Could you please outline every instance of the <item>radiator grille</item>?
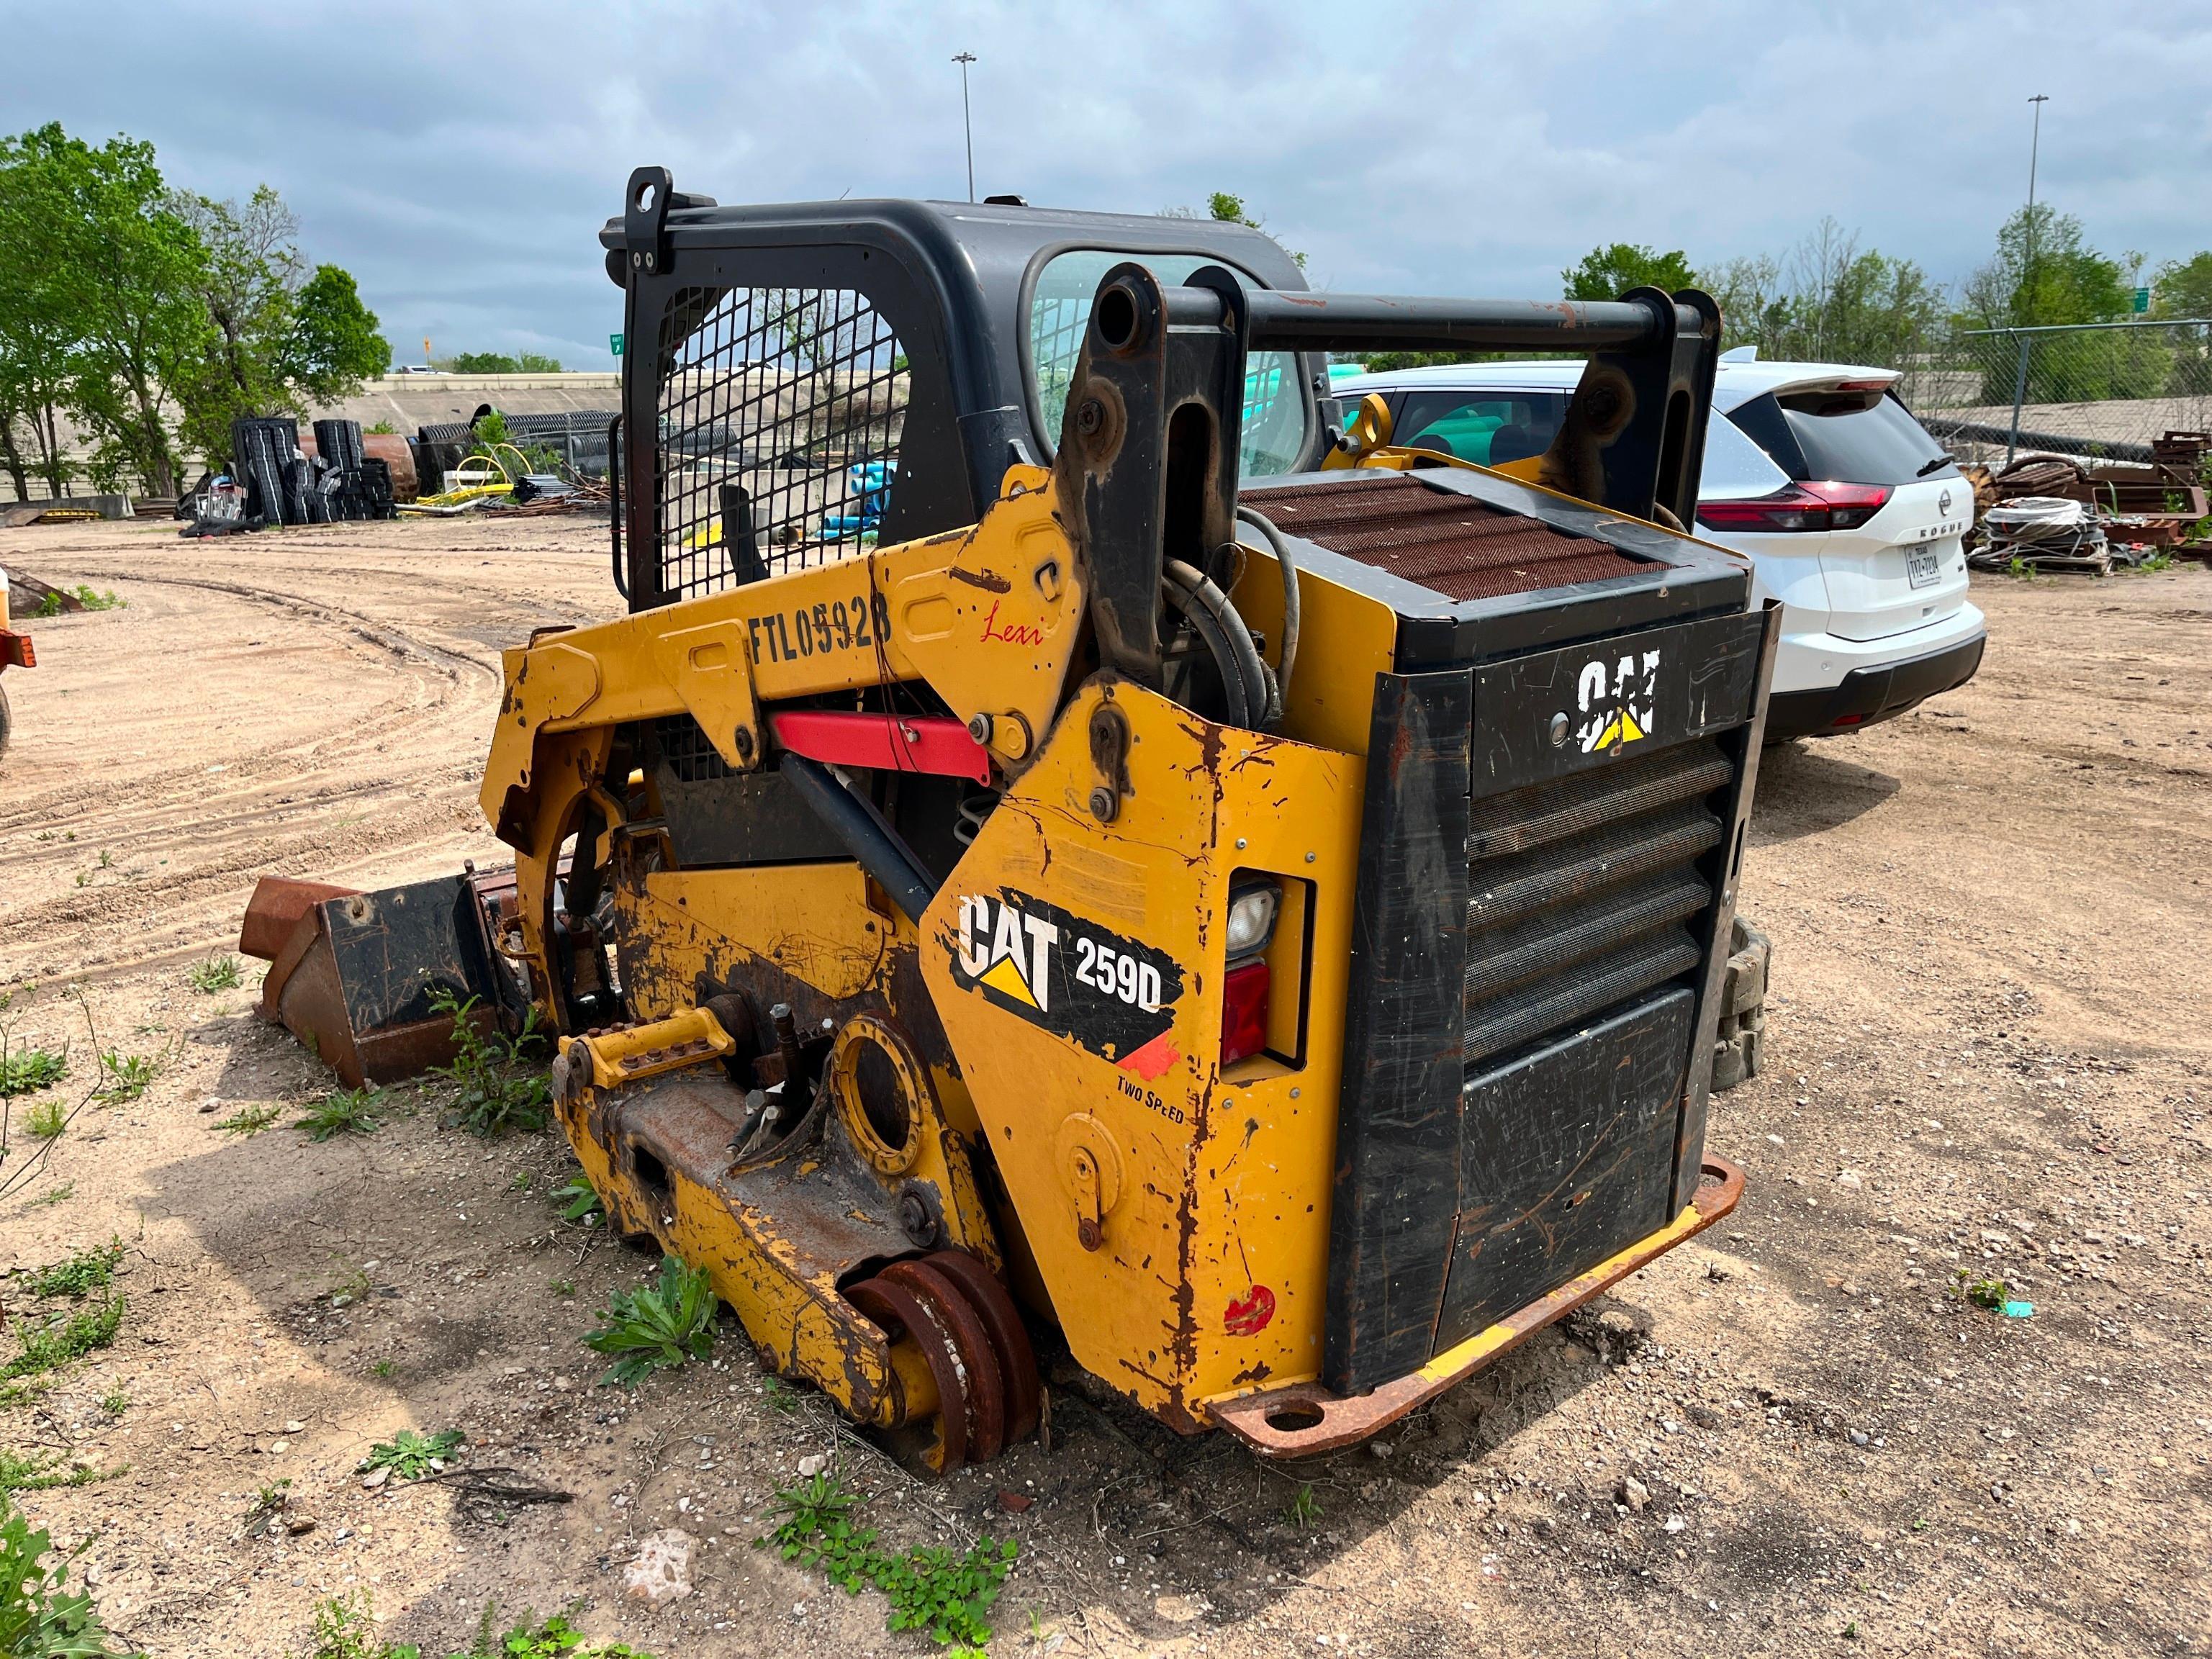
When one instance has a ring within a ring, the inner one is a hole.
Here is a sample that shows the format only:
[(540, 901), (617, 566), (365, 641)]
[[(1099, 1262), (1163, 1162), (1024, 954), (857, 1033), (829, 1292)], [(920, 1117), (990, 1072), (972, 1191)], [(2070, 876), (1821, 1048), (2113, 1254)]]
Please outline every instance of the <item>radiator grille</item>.
[(1730, 781), (1730, 764), (1714, 742), (1701, 739), (1615, 765), (1473, 801), (1467, 843), (1470, 870), (1468, 953), (1464, 982), (1464, 1059), (1470, 1068), (1685, 974), (1703, 959), (1687, 924), (1712, 901), (1711, 889), (1696, 860), (1722, 839), (1722, 824), (1705, 799)]
[(872, 542), (895, 482), (909, 385), (906, 360), (890, 325), (858, 291), (845, 289), (688, 289), (664, 314), (657, 475), (662, 590), (678, 599), (732, 586), (738, 577), (731, 555), (743, 528), (722, 522), (731, 487), (746, 493), (757, 553), (769, 574), (827, 562)]
[(1328, 483), (1245, 492), (1242, 500), (1260, 508), (1285, 532), (1454, 599), (1464, 601), (1642, 574), (1650, 568), (1597, 540), (1559, 531), (1532, 518), (1500, 510), (1454, 491), (1434, 489), (1404, 474), (1367, 475)]

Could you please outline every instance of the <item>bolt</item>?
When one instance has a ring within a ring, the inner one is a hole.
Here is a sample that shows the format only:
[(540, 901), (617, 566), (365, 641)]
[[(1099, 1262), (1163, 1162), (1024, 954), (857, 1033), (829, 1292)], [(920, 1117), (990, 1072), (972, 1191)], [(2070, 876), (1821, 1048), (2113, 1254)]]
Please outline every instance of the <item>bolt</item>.
[(988, 744), (991, 738), (994, 722), (989, 714), (979, 713), (969, 719), (967, 724), (967, 730), (972, 739), (979, 744)]
[(926, 1247), (936, 1242), (939, 1231), (935, 1217), (932, 1214), (928, 1204), (920, 1193), (910, 1188), (901, 1193), (897, 1206), (902, 1230), (912, 1243), (920, 1247)]
[(1091, 792), (1089, 803), (1093, 817), (1103, 823), (1112, 823), (1117, 815), (1118, 806), (1117, 797), (1112, 789), (1101, 785)]
[(755, 738), (750, 730), (741, 726), (735, 730), (733, 745), (741, 763), (750, 764), (755, 755)]
[(1304, 856), (1304, 861), (1310, 864), (1316, 862), (1317, 858), (1317, 854), (1313, 851), (1308, 851)]
[(1077, 413), (1077, 426), (1079, 432), (1084, 435), (1092, 435), (1099, 431), (1104, 422), (1104, 408), (1096, 398), (1087, 398), (1079, 404)]
[(1247, 838), (1240, 836), (1237, 840), (1235, 845), (1238, 850), (1245, 850), (1249, 844)]

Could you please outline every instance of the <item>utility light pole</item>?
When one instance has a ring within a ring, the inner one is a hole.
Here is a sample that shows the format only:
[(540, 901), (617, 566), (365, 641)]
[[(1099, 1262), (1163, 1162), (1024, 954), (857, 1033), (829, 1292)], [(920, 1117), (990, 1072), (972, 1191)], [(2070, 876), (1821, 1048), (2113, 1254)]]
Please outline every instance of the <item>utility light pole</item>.
[(963, 132), (965, 141), (967, 167), (968, 198), (971, 204), (975, 201), (973, 160), (972, 131), (969, 112), (968, 66), (979, 59), (975, 54), (964, 51), (950, 60), (960, 65), (963, 93)]
[(2039, 149), (2040, 105), (2050, 100), (2048, 95), (2038, 94), (2029, 99), (2033, 110), (2033, 123), (2032, 130), (2031, 164), (2027, 198), (2026, 228), (2027, 235), (2025, 284), (2028, 313), (2026, 319), (2030, 325), (2033, 323), (2036, 227), (2033, 213), (2035, 200), (2037, 168)]

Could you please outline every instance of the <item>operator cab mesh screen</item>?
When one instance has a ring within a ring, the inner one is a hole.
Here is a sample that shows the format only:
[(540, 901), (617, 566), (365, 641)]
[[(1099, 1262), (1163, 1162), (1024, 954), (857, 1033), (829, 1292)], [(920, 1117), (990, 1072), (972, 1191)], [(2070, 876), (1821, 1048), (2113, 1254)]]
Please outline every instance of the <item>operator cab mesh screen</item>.
[(1457, 493), (1432, 489), (1402, 473), (1348, 477), (1340, 483), (1249, 491), (1241, 496), (1286, 532), (1455, 600), (1471, 600), (1643, 574), (1650, 566), (1596, 540), (1559, 530), (1531, 518), (1502, 510)]
[(659, 394), (659, 446), (656, 477), (662, 591), (671, 599), (689, 598), (736, 585), (741, 526), (723, 522), (732, 486), (745, 492), (760, 567), (769, 575), (832, 562), (872, 544), (895, 481), (910, 382), (905, 356), (890, 325), (859, 291), (840, 289), (687, 289), (663, 316), (663, 358), (670, 364)]

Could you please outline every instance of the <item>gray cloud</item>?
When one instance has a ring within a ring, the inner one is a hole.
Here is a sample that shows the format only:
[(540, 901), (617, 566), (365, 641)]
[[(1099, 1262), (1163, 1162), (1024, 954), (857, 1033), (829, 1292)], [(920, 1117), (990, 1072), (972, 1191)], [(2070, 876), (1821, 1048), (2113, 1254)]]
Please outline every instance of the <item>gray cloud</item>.
[(52, 118), (94, 139), (120, 130), (155, 142), (173, 181), (216, 196), (273, 183), (301, 214), (311, 255), (350, 268), (399, 348), (549, 349), (577, 367), (604, 367), (619, 299), (603, 275), (595, 236), (635, 164), (668, 164), (682, 186), (730, 201), (965, 193), (955, 51), (972, 49), (977, 185), (1058, 205), (1150, 211), (1237, 191), (1328, 286), (1432, 293), (1553, 294), (1559, 269), (1601, 240), (1683, 246), (1696, 264), (1788, 247), (1826, 216), (1952, 283), (1978, 264), (2025, 191), (2029, 93), (2047, 91), (2040, 195), (2083, 219), (2098, 246), (2166, 258), (2212, 244), (2202, 190), (2212, 161), (2212, 27), (2166, 3), (1826, 6), (1803, 0), (1689, 0), (1663, 7), (1557, 1), (1540, 5), (947, 4), (595, 6), (573, 3), (240, 9), (134, 4), (33, 9), (19, 0), (4, 27), (16, 64), (2, 123), (16, 130)]

